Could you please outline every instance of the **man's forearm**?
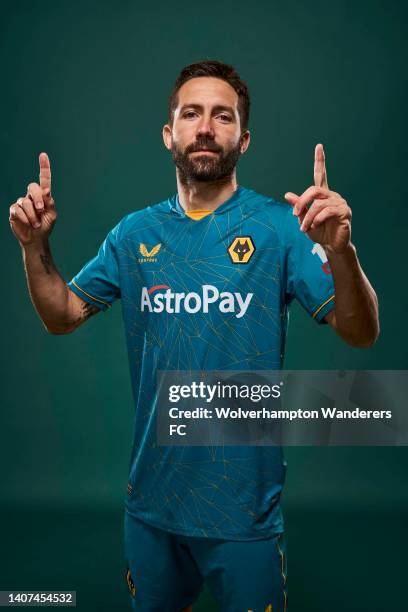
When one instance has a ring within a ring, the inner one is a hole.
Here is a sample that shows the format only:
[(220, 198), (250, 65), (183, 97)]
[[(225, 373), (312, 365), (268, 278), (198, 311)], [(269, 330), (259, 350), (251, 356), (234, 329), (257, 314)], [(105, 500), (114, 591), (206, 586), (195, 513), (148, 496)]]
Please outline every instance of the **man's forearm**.
[(55, 224), (57, 217), (55, 202), (51, 194), (51, 169), (49, 159), (46, 153), (41, 153), (39, 157), (40, 167), (40, 183), (29, 183), (25, 197), (20, 197), (10, 207), (9, 221), (12, 231), (22, 247), (24, 264), (30, 296), (33, 304), (47, 330), (53, 334), (65, 334), (71, 332), (99, 310), (97, 307), (83, 300), (70, 290), (58, 272), (53, 260), (48, 242), (48, 238)]
[(48, 241), (44, 240), (43, 242), (30, 244), (22, 247), (24, 264), (30, 296), (34, 306), (48, 331), (52, 333), (65, 333), (74, 322), (69, 322), (69, 290), (66, 283), (61, 277), (57, 270), (53, 260)]
[(377, 338), (379, 333), (378, 300), (375, 292), (363, 271), (359, 263), (355, 248), (351, 243), (343, 254), (338, 254), (326, 251), (333, 276), (335, 291), (335, 328), (337, 332), (345, 341), (354, 346), (361, 347), (371, 346)]

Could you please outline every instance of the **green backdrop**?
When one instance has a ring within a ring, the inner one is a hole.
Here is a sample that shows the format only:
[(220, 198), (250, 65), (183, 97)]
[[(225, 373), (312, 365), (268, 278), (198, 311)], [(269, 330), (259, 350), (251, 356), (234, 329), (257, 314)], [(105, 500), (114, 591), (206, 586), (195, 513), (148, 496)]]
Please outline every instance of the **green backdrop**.
[[(48, 336), (31, 306), (25, 284), (20, 249), (8, 226), (8, 208), (38, 176), (38, 152), (48, 151), (53, 169), (53, 191), (60, 214), (50, 243), (60, 272), (68, 281), (95, 252), (108, 231), (124, 214), (161, 200), (176, 191), (174, 167), (160, 137), (169, 93), (178, 71), (189, 62), (210, 58), (232, 63), (248, 83), (252, 94), (251, 147), (239, 163), (238, 182), (279, 199), (289, 190), (300, 193), (313, 182), (313, 145), (324, 142), (330, 187), (346, 198), (353, 209), (353, 237), (362, 265), (380, 297), (381, 337), (371, 350), (352, 349), (341, 342), (328, 327), (318, 327), (298, 306), (293, 307), (285, 367), (295, 369), (407, 369), (406, 214), (407, 5), (403, 2), (301, 1), (212, 2), (60, 1), (25, 2), (15, 1), (2, 8), (0, 27), (1, 71), (1, 160), (3, 221), (1, 231), (3, 351), (0, 427), (0, 589), (77, 589), (79, 610), (128, 610), (122, 546), (122, 509), (132, 435), (132, 400), (119, 303), (91, 320), (74, 334), (64, 337)], [(403, 610), (405, 603), (408, 489), (406, 448), (287, 448), (288, 476), (283, 499), (287, 528), (290, 610), (306, 612)], [(204, 592), (195, 608), (199, 612), (218, 610), (209, 593)]]

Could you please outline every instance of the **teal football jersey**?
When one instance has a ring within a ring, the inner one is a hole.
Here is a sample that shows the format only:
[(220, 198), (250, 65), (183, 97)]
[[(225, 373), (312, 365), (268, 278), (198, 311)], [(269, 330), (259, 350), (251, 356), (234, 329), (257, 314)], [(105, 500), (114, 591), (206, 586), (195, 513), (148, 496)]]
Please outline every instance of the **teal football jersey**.
[(226, 539), (247, 540), (267, 537), (283, 531), (280, 497), (284, 481), (286, 465), (280, 446), (231, 446), (217, 447), (159, 446), (156, 439), (157, 389), (156, 375), (158, 370), (269, 370), (282, 368), (290, 302), (296, 298), (316, 322), (323, 322), (325, 316), (334, 306), (334, 286), (324, 250), (299, 230), (298, 219), (292, 215), (292, 207), (240, 186), (231, 197), (210, 214), (197, 222), (186, 215), (176, 194), (165, 201), (125, 216), (109, 233), (96, 255), (68, 284), (69, 288), (84, 300), (104, 310), (120, 297), (125, 328), (135, 408), (135, 427), (126, 504), (127, 511), (151, 525), (179, 534)]

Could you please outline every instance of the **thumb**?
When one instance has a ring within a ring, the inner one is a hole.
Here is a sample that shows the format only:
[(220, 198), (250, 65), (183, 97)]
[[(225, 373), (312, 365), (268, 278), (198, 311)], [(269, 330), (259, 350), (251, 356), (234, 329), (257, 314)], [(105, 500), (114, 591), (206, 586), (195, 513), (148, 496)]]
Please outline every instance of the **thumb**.
[(295, 206), (299, 199), (299, 196), (294, 193), (290, 192), (287, 192), (284, 197), (290, 205)]
[(293, 211), (292, 209), (293, 215), (294, 215), (299, 218), (299, 212), (297, 208), (298, 201), (300, 200), (300, 196), (296, 194), (291, 192), (287, 192), (285, 195), (285, 200), (286, 198), (287, 202), (293, 206)]

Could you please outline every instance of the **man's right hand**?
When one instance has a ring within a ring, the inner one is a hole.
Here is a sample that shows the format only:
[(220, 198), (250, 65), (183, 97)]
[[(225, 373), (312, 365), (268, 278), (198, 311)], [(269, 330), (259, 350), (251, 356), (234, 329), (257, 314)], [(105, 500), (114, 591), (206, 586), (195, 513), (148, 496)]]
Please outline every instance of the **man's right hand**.
[(41, 153), (39, 157), (40, 170), (39, 183), (29, 183), (26, 196), (18, 198), (16, 202), (11, 205), (9, 219), (12, 231), (23, 247), (35, 243), (40, 243), (49, 236), (55, 223), (57, 216), (55, 208), (55, 203), (51, 194), (51, 172), (49, 159), (47, 153)]

